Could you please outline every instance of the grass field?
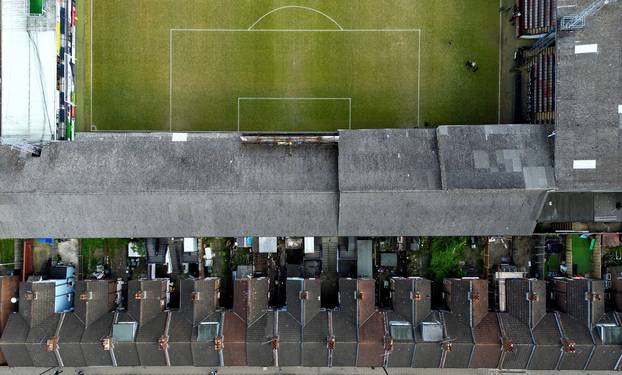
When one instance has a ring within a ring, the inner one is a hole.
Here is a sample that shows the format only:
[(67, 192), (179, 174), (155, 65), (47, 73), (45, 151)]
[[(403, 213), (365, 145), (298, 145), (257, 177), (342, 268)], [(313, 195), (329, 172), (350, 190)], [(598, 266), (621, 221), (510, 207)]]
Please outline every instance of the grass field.
[[(456, 124), (497, 123), (499, 101), (499, 4), (490, 0), (302, 0), (294, 1), (256, 0), (84, 0), (78, 4), (78, 130), (105, 130), (199, 131), (214, 130), (318, 131), (351, 128), (416, 127)], [(478, 72), (469, 72), (464, 65), (465, 60), (475, 60), (479, 66)]]

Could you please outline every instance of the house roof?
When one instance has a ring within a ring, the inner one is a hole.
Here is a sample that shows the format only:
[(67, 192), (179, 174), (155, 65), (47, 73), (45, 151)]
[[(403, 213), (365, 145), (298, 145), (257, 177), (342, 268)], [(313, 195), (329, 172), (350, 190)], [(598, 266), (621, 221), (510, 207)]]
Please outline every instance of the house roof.
[(429, 315), (431, 310), (431, 281), (423, 278), (415, 277), (404, 278), (402, 277), (394, 277), (391, 279), (392, 293), (392, 305), (394, 311), (411, 324), (415, 326)]
[(471, 360), (470, 367), (475, 368), (498, 368), (501, 352), (501, 334), (497, 314), (493, 312), (488, 312), (480, 322), (473, 330), (473, 335), (475, 346)]
[[(555, 170), (558, 187), (563, 190), (603, 191), (619, 191), (622, 184), (622, 171), (619, 167), (622, 163), (622, 124), (619, 106), (622, 105), (622, 87), (620, 58), (622, 26), (619, 21), (622, 10), (622, 3), (611, 2), (595, 15), (588, 19), (584, 28), (570, 32), (558, 32), (556, 40), (556, 105)], [(574, 14), (579, 9), (585, 8), (592, 1), (586, 0), (579, 0), (576, 8), (558, 7), (558, 16)], [(575, 45), (597, 44), (597, 53), (576, 54)], [(595, 160), (595, 169), (574, 169), (575, 160)]]
[(510, 279), (506, 280), (506, 298), (507, 312), (529, 327), (533, 328), (537, 326), (546, 313), (546, 283), (544, 280), (530, 279)]

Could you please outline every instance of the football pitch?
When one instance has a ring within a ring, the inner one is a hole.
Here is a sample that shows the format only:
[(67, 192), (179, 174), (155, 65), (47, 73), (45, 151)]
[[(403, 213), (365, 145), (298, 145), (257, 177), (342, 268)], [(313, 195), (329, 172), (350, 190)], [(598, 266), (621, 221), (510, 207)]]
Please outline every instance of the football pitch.
[[(78, 56), (77, 61), (78, 129), (82, 131), (330, 131), (346, 129), (436, 126), (440, 124), (496, 123), (499, 115), (499, 5), (489, 0), (304, 0), (294, 1), (228, 0), (86, 0), (79, 2)], [(476, 61), (479, 69), (473, 72), (465, 68), (465, 61)]]

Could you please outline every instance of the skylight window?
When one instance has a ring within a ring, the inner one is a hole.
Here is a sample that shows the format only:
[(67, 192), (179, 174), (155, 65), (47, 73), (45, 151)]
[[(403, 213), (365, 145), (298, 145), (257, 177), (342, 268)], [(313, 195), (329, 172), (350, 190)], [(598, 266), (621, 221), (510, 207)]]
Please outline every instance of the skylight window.
[(121, 342), (130, 342), (134, 341), (135, 336), (137, 328), (137, 322), (118, 322), (113, 325), (113, 331), (112, 336), (114, 341)]
[(199, 342), (207, 342), (212, 341), (218, 336), (219, 328), (219, 322), (201, 322), (198, 327), (198, 331), (197, 340)]
[(610, 323), (608, 324), (598, 324), (597, 329), (600, 337), (603, 344), (608, 345), (622, 345), (622, 327)]
[(392, 338), (396, 341), (412, 341), (413, 339), (412, 327), (410, 323), (406, 321), (389, 321), (390, 330), (390, 334)]

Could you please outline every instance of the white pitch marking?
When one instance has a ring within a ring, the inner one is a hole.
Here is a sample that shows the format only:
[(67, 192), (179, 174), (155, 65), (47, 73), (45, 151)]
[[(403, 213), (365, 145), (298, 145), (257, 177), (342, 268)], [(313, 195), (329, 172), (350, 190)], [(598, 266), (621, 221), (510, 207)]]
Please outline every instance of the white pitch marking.
[(172, 49), (172, 34), (173, 34), (172, 30), (169, 30), (169, 131), (173, 132), (172, 131), (172, 82), (173, 66), (172, 58), (173, 54)]
[(93, 121), (93, 4), (94, 0), (90, 0), (90, 58), (90, 122), (92, 127)]
[(316, 9), (304, 6), (291, 5), (287, 6), (283, 6), (272, 10), (262, 16), (249, 27), (248, 30), (252, 30), (256, 25), (269, 15), (280, 10), (291, 8), (297, 9), (301, 9), (311, 11), (319, 14), (327, 18), (339, 28), (339, 30), (344, 30), (342, 26), (332, 18), (326, 14)]
[[(499, 47), (498, 70), (498, 124), (502, 123), (500, 120), (501, 112), (501, 90), (502, 68), (502, 33), (503, 17), (503, 13), (499, 11), (499, 44), (498, 49)], [(503, 8), (503, 0), (499, 0), (499, 9)]]
[(419, 30), (418, 37), (418, 59), (417, 92), (417, 127), (420, 127), (420, 88), (421, 66), (421, 30)]

